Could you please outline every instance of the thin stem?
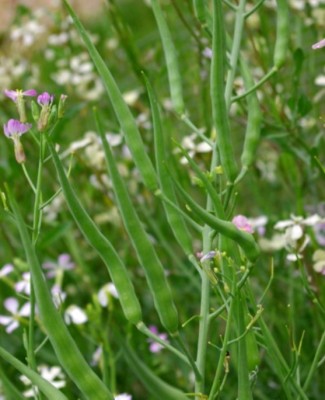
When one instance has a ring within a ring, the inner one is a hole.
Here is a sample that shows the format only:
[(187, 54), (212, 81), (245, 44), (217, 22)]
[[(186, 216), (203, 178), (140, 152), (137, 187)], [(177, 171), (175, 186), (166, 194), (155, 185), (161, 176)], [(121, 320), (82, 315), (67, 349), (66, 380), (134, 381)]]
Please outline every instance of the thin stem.
[(181, 120), (188, 126), (205, 142), (210, 145), (211, 148), (215, 147), (214, 146), (214, 142), (205, 136), (191, 121), (187, 116), (187, 115), (184, 114), (180, 116)]
[(169, 344), (166, 340), (161, 339), (158, 335), (155, 334), (146, 327), (143, 322), (141, 322), (136, 325), (139, 331), (146, 335), (148, 337), (152, 339), (162, 345), (162, 346), (170, 351), (187, 364), (191, 366), (191, 364), (186, 356), (178, 350), (173, 346)]
[(241, 0), (237, 8), (235, 27), (231, 53), (230, 58), (230, 67), (228, 71), (226, 84), (225, 91), (225, 96), (226, 106), (228, 110), (231, 103), (231, 96), (233, 84), (236, 72), (239, 54), (241, 41), (243, 33), (243, 29), (245, 17), (245, 10), (246, 0)]
[(197, 367), (193, 358), (191, 354), (185, 345), (179, 333), (175, 334), (177, 335), (173, 335), (173, 337), (176, 342), (182, 350), (184, 354), (186, 354), (188, 361), (192, 367), (194, 373), (197, 381), (199, 382), (202, 378), (200, 372)]
[(277, 67), (273, 66), (271, 69), (264, 77), (248, 90), (242, 94), (240, 95), (235, 96), (231, 98), (231, 102), (234, 102), (239, 100), (245, 97), (256, 90), (261, 86), (268, 80), (276, 73), (277, 73), (278, 69)]
[(246, 19), (254, 13), (261, 7), (265, 0), (261, 0), (247, 12), (246, 11), (245, 18)]
[(307, 377), (303, 386), (303, 390), (306, 391), (308, 388), (310, 384), (314, 373), (318, 366), (318, 361), (320, 358), (325, 342), (325, 333), (324, 331), (320, 341), (317, 349), (312, 363), (309, 369), (309, 373), (308, 373)]
[[(196, 364), (201, 375), (202, 379), (195, 382), (195, 393), (203, 393), (205, 385), (205, 364), (208, 341), (209, 322), (210, 322), (209, 316), (210, 300), (210, 281), (208, 275), (202, 270), (201, 277), (201, 291), (200, 314), (199, 332), (197, 350)], [(211, 250), (212, 241), (211, 236), (211, 227), (205, 226), (202, 233), (203, 247), (202, 249), (204, 254)], [(214, 147), (211, 162), (210, 171), (213, 171), (218, 161), (218, 153), (216, 147)], [(212, 200), (208, 195), (207, 200), (206, 208), (209, 212), (213, 207)]]
[(229, 338), (231, 329), (232, 317), (235, 303), (234, 298), (231, 298), (230, 303), (230, 305), (224, 337), (223, 344), (219, 358), (217, 368), (213, 382), (211, 390), (209, 395), (208, 400), (212, 400), (216, 397), (215, 396), (219, 389), (219, 384), (221, 377), (222, 370), (224, 367), (224, 361), (227, 353), (228, 345)]
[(24, 163), (21, 164), (21, 165), (26, 178), (30, 186), (35, 194), (36, 194), (36, 189), (29, 175)]
[(222, 0), (223, 2), (224, 3), (234, 11), (237, 11), (238, 7), (233, 4), (228, 0)]

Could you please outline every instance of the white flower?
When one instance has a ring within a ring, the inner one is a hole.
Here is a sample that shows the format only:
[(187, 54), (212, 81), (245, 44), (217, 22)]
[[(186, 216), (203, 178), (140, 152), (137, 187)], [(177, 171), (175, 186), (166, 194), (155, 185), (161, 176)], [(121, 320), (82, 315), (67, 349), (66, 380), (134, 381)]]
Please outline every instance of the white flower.
[[(183, 138), (181, 143), (182, 147), (188, 151), (188, 154), (191, 158), (195, 156), (195, 154), (200, 153), (207, 153), (212, 151), (212, 149), (211, 145), (206, 142), (203, 141), (196, 143), (198, 136), (195, 132), (193, 134), (186, 136)], [(187, 164), (188, 160), (184, 157), (181, 158), (181, 163), (183, 164)], [(175, 152), (179, 152), (178, 148)], [(202, 133), (203, 135), (203, 130)]]
[(119, 297), (115, 286), (113, 283), (109, 283), (105, 285), (99, 290), (97, 297), (98, 297), (98, 300), (102, 307), (106, 307), (109, 303), (110, 299), (111, 296), (117, 298)]
[(0, 279), (5, 276), (9, 275), (14, 269), (13, 265), (11, 264), (5, 264), (0, 270)]
[(67, 295), (58, 284), (54, 284), (51, 289), (52, 299), (54, 303), (57, 308), (61, 307), (67, 296)]
[(260, 236), (264, 236), (265, 232), (265, 227), (267, 224), (268, 220), (267, 216), (263, 215), (260, 216), (255, 218), (248, 218), (248, 220), (252, 227), (254, 231), (258, 233)]
[(284, 247), (291, 253), (287, 255), (288, 261), (296, 261), (302, 257), (301, 253), (302, 253), (305, 248), (310, 241), (309, 236), (305, 232), (305, 227), (312, 227), (322, 222), (322, 218), (319, 215), (315, 214), (305, 218), (298, 216), (291, 215), (291, 220), (286, 220), (280, 221), (273, 227), (277, 230), (284, 231), (283, 238), (285, 243)]
[(126, 393), (121, 393), (123, 394), (120, 394), (114, 397), (114, 400), (132, 400), (132, 396)]
[(64, 319), (67, 324), (73, 324), (78, 325), (86, 323), (88, 320), (88, 318), (85, 312), (79, 307), (75, 305), (70, 305), (65, 311), (64, 315)]
[(19, 293), (24, 293), (29, 296), (30, 294), (31, 289), (31, 285), (30, 280), (31, 282), (31, 276), (30, 272), (25, 272), (27, 273), (23, 273), (22, 276), (23, 279), (15, 284), (15, 290)]
[(323, 275), (325, 275), (325, 251), (320, 249), (317, 249), (313, 255), (313, 260), (314, 262), (313, 269), (317, 272)]
[(95, 351), (92, 356), (91, 363), (92, 366), (98, 365), (101, 359), (103, 351), (102, 346), (99, 346)]
[[(39, 365), (38, 370), (43, 379), (44, 379), (50, 383), (58, 389), (62, 388), (66, 386), (66, 379), (64, 374), (61, 369), (61, 367), (57, 366), (50, 367), (46, 365)], [(28, 398), (30, 397), (34, 397), (36, 392), (38, 394), (38, 387), (33, 387), (23, 392), (24, 396)], [(30, 386), (31, 382), (26, 376), (22, 375), (20, 379), (25, 386)]]
[(21, 317), (27, 317), (30, 315), (31, 309), (29, 302), (25, 303), (19, 310), (19, 301), (15, 298), (11, 297), (4, 300), (4, 305), (5, 309), (13, 315), (9, 316), (0, 315), (0, 324), (6, 326), (6, 332), (11, 333), (19, 327), (19, 321)]

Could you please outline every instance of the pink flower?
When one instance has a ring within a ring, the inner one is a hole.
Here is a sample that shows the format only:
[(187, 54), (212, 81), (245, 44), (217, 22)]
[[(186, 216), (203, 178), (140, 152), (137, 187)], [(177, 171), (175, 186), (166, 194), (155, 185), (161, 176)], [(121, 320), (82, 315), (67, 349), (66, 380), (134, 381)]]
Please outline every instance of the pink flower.
[(31, 97), (36, 96), (37, 94), (36, 90), (32, 89), (26, 90), (27, 91), (17, 90), (9, 90), (5, 89), (4, 92), (5, 95), (9, 98), (15, 102), (17, 102), (18, 99), (24, 97), (24, 96)]
[(240, 230), (250, 233), (254, 233), (254, 230), (251, 224), (247, 218), (245, 216), (241, 215), (236, 215), (232, 220), (233, 224)]
[(312, 45), (312, 49), (321, 49), (319, 48), (325, 47), (325, 38), (320, 41)]
[(6, 125), (5, 123), (3, 127), (4, 129), (4, 134), (9, 138), (15, 139), (16, 138), (27, 132), (32, 126), (31, 124), (27, 123), (23, 123), (19, 121), (14, 119), (10, 119)]
[(49, 94), (48, 92), (44, 92), (37, 97), (37, 101), (39, 105), (44, 106), (48, 106), (52, 104), (54, 99), (54, 96)]
[(23, 147), (20, 141), (20, 137), (30, 129), (32, 125), (27, 123), (24, 123), (20, 121), (12, 119), (10, 119), (6, 125), (5, 123), (3, 127), (4, 129), (4, 133), (6, 136), (14, 141), (14, 148), (16, 160), (19, 163), (24, 163), (26, 159), (26, 158)]
[[(148, 341), (150, 344), (149, 348), (150, 352), (154, 353), (158, 353), (165, 347), (159, 343), (150, 338), (149, 337)], [(168, 343), (167, 337), (168, 337), (166, 333), (159, 333), (157, 327), (153, 325), (151, 325), (150, 327), (149, 325), (149, 330), (154, 334), (158, 336), (161, 340), (165, 341)]]
[(63, 271), (72, 270), (75, 266), (74, 262), (71, 260), (71, 256), (68, 254), (64, 253), (60, 255), (59, 254), (58, 260), (55, 262), (48, 261), (44, 263), (43, 264), (43, 268), (47, 270), (46, 276), (49, 278), (53, 278), (57, 276), (58, 275), (63, 273)]

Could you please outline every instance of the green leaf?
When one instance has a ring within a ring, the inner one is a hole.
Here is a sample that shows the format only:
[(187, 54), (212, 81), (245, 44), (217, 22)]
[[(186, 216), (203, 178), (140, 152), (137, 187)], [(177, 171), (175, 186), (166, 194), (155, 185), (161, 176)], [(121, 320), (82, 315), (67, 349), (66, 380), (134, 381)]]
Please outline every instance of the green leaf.
[(165, 382), (157, 376), (145, 365), (127, 343), (123, 343), (123, 354), (128, 364), (134, 373), (142, 383), (151, 395), (153, 399), (160, 400), (188, 400), (188, 397), (184, 393), (170, 385)]
[[(26, 376), (34, 385), (38, 387), (38, 388), (48, 399), (55, 400), (67, 400), (69, 399), (56, 388), (46, 380), (40, 376), (40, 375), (24, 364), (1, 347), (0, 348), (0, 357), (9, 363), (15, 368), (22, 374)], [(15, 397), (15, 400), (19, 400), (21, 397)], [(21, 398), (25, 398), (22, 395)]]
[(136, 165), (141, 175), (146, 186), (151, 190), (157, 189), (157, 177), (151, 161), (146, 150), (139, 131), (133, 116), (130, 110), (124, 101), (121, 93), (109, 69), (93, 44), (89, 36), (81, 22), (67, 1), (63, 0), (66, 7), (74, 22), (76, 29), (83, 40), (90, 55), (102, 79), (112, 104), (113, 108), (121, 126), (123, 132), (125, 136), (126, 142), (133, 156)]

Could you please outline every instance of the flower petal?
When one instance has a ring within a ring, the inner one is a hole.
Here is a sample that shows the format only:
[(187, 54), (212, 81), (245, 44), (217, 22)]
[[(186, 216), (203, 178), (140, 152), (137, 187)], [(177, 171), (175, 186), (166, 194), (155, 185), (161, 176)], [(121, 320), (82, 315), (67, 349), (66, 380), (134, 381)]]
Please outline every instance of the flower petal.
[(19, 304), (18, 300), (16, 298), (10, 297), (4, 301), (4, 306), (7, 310), (13, 314), (16, 314), (18, 310)]
[(320, 41), (312, 45), (312, 49), (321, 49), (319, 48), (325, 47), (325, 38)]
[(16, 329), (20, 326), (19, 325), (18, 321), (14, 320), (7, 326), (6, 331), (6, 332), (10, 334), (11, 333)]

